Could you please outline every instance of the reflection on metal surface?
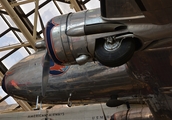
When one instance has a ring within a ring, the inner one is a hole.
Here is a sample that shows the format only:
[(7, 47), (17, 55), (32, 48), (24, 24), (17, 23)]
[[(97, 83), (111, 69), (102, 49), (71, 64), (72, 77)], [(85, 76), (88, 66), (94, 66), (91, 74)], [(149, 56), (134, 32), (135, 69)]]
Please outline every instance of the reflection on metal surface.
[(20, 90), (20, 88), (15, 81), (16, 80), (11, 80), (10, 83), (11, 81), (11, 85), (15, 87), (16, 89)]
[(40, 41), (36, 41), (35, 46), (37, 48), (46, 48), (46, 45), (44, 40), (38, 40)]
[(122, 42), (123, 41), (115, 40), (115, 37), (107, 37), (105, 42), (104, 45), (104, 49), (108, 51), (114, 51), (119, 48)]
[(67, 35), (70, 36), (80, 36), (85, 35), (84, 30), (84, 26), (82, 25), (83, 26), (78, 26), (70, 29), (67, 31)]
[(89, 59), (89, 56), (85, 55), (83, 55), (79, 56), (77, 59), (76, 57), (76, 62), (80, 65), (82, 65), (86, 63)]
[(115, 113), (111, 118), (110, 120), (154, 120), (153, 116), (149, 108), (144, 106), (143, 107), (137, 108), (132, 108), (132, 109), (119, 112)]
[(145, 18), (145, 16), (143, 15), (140, 15), (138, 16), (125, 17), (118, 17), (110, 18), (102, 17), (103, 19), (108, 21), (113, 20), (111, 21), (115, 20), (113, 21), (123, 20), (127, 20), (138, 19)]
[(0, 47), (0, 52), (3, 51), (9, 50), (22, 47), (26, 47), (32, 45), (28, 42), (23, 42), (22, 44), (20, 43), (10, 45), (2, 47)]
[[(17, 0), (15, 1), (11, 1), (10, 4), (13, 8), (14, 7), (25, 4), (36, 1), (34, 0)], [(4, 8), (0, 3), (0, 9), (4, 9)]]
[[(81, 66), (77, 65), (73, 65), (69, 67), (65, 66), (57, 66), (52, 62), (50, 69), (50, 73), (54, 74), (49, 76), (46, 95), (47, 97), (43, 98), (43, 103), (62, 103), (66, 104), (70, 93), (72, 93), (71, 100), (73, 104), (87, 104), (88, 102), (93, 103), (97, 102), (97, 100), (104, 102), (106, 102), (109, 97), (112, 93), (113, 90), (115, 92), (122, 91), (117, 94), (125, 95), (123, 94), (129, 95), (129, 93), (124, 91), (131, 91), (130, 95), (135, 91), (144, 89), (144, 85), (138, 81), (131, 78), (126, 69), (126, 66), (124, 65), (114, 68), (110, 68), (100, 65), (96, 62), (90, 62), (85, 64)], [(42, 70), (43, 69), (42, 64), (42, 59), (46, 51), (40, 51), (21, 60), (19, 64), (14, 65), (9, 71), (13, 71), (13, 74), (6, 75), (5, 79), (3, 83), (5, 84), (6, 92), (10, 95), (14, 96), (21, 99), (21, 98), (35, 103), (37, 96), (40, 96), (41, 92)], [(17, 85), (21, 90), (17, 89), (16, 84), (11, 84), (10, 80), (16, 80)], [(57, 73), (59, 75), (53, 75)], [(59, 96), (61, 97), (54, 97)]]

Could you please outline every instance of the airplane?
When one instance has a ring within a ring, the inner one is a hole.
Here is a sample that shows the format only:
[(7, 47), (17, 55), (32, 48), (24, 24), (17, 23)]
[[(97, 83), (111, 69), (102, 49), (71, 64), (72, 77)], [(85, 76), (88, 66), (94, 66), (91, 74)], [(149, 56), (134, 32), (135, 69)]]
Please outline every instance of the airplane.
[(172, 84), (171, 80), (172, 76), (172, 56), (171, 51), (172, 41), (172, 17), (170, 16), (172, 9), (172, 0), (161, 1), (163, 0), (156, 1), (154, 0), (149, 1), (143, 0), (100, 0), (101, 4), (100, 9), (89, 10), (76, 13), (71, 13), (55, 17), (50, 20), (45, 28), (44, 37), (45, 41), (36, 42), (36, 47), (41, 49), (38, 52), (25, 58), (15, 65), (6, 73), (2, 83), (3, 90), (11, 96), (31, 102), (35, 102), (37, 100), (42, 103), (63, 104), (67, 104), (70, 106), (73, 104), (85, 104), (106, 102), (106, 105), (110, 107), (115, 107), (123, 104), (127, 104), (134, 99), (138, 99), (147, 103), (155, 119), (160, 120), (172, 119), (171, 110), (172, 112)]
[(125, 105), (123, 105), (116, 107), (110, 108), (108, 107), (104, 104), (92, 104), (94, 105), (78, 106), (73, 107), (69, 108), (64, 106), (56, 106), (51, 109), (41, 110), (34, 111), (20, 112), (6, 113), (0, 114), (0, 119), (7, 120), (31, 120), (29, 119), (36, 120), (79, 120), (127, 120), (153, 120), (153, 117), (147, 105), (133, 104), (130, 106), (132, 107), (127, 113), (127, 109)]

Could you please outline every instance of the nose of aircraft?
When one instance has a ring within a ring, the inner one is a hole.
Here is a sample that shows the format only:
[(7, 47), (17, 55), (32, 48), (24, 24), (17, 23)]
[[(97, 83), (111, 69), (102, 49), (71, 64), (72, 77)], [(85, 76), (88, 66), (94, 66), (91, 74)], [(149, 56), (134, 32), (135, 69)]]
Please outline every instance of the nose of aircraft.
[[(14, 77), (14, 76), (5, 75), (2, 80), (1, 84), (2, 88), (8, 95), (16, 98), (25, 100), (31, 97), (32, 100), (31, 93), (30, 91), (30, 93), (28, 96), (28, 91), (26, 85), (21, 83), (22, 84), (18, 84), (19, 81), (11, 80), (11, 76), (12, 76), (13, 79)], [(34, 98), (35, 100), (35, 97), (38, 95), (35, 95)]]
[(5, 75), (2, 80), (2, 84), (1, 82), (2, 86), (2, 89), (7, 93), (5, 82)]

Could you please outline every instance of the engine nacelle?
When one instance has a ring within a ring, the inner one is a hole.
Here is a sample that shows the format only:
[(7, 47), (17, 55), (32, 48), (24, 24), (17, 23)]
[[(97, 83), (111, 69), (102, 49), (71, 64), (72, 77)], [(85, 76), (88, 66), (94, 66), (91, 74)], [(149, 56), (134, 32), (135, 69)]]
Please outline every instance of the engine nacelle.
[[(90, 24), (98, 22), (97, 19), (100, 19), (100, 14), (99, 10), (94, 10), (96, 11), (86, 11), (75, 13), (71, 13), (64, 15), (55, 17), (50, 20), (47, 24), (45, 33), (46, 39), (45, 38), (46, 42), (47, 49), (51, 58), (53, 59), (55, 63), (62, 65), (71, 64), (82, 64), (94, 55), (94, 50), (95, 42), (94, 38), (90, 38), (92, 39), (92, 41), (88, 41), (89, 37), (85, 36), (84, 30), (84, 26), (90, 22), (92, 22)], [(73, 33), (73, 35), (67, 35), (69, 30), (69, 34)]]
[[(100, 9), (94, 9), (96, 10), (84, 11), (76, 13), (71, 13), (64, 15), (55, 17), (50, 20), (47, 24), (45, 31), (45, 39), (47, 48), (49, 55), (53, 60), (56, 64), (63, 65), (80, 64), (80, 65), (85, 63), (88, 61), (92, 61), (96, 59), (103, 64), (109, 66), (117, 66), (122, 64), (127, 61), (125, 61), (121, 63), (115, 61), (110, 58), (106, 61), (105, 62), (101, 60), (101, 58), (105, 57), (98, 54), (100, 53), (101, 55), (101, 51), (95, 50), (97, 42), (98, 44), (100, 43), (95, 41), (98, 39), (104, 39), (104, 41), (109, 41), (109, 36), (113, 36), (114, 41), (110, 40), (112, 45), (109, 45), (109, 42), (101, 43), (106, 45), (106, 48), (111, 49), (109, 46), (112, 46), (112, 48), (115, 48), (114, 51), (112, 50), (105, 52), (105, 55), (110, 53), (114, 54), (117, 44), (121, 45), (121, 43), (119, 44), (119, 41), (116, 42), (114, 34), (127, 28), (125, 25), (118, 23), (117, 22), (113, 23), (106, 21), (103, 20), (100, 15)], [(116, 62), (114, 65), (111, 65), (115, 62)], [(120, 62), (121, 60), (117, 58)], [(114, 56), (112, 59), (115, 59)]]

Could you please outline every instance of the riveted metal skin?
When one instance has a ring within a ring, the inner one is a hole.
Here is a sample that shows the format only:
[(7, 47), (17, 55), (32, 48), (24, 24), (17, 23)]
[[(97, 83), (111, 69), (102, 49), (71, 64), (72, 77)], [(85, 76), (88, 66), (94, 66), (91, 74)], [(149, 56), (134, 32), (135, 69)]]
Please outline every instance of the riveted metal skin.
[[(138, 90), (142, 90), (144, 85), (137, 80), (133, 80), (129, 74), (128, 75), (127, 69), (125, 65), (118, 67), (114, 68), (110, 68), (102, 65), (97, 62), (89, 62), (84, 65), (80, 66), (81, 65), (61, 66), (52, 62), (51, 61), (48, 84), (46, 89), (46, 93), (44, 97), (42, 97), (41, 88), (43, 63), (43, 59), (46, 51), (41, 51), (29, 56), (24, 59), (18, 64), (14, 65), (6, 74), (6, 76), (3, 81), (3, 89), (10, 95), (14, 97), (32, 102), (35, 102), (37, 96), (40, 96), (40, 100), (44, 103), (56, 103), (58, 104), (63, 103), (67, 103), (70, 94), (72, 94), (70, 101), (74, 104), (83, 104), (100, 102), (104, 102), (108, 100), (110, 95), (117, 92), (121, 91), (121, 95), (123, 95), (123, 91), (127, 90), (127, 91), (131, 90), (131, 93), (126, 91), (126, 95), (132, 94), (132, 90), (134, 92)], [(136, 87), (132, 86), (136, 85)]]

